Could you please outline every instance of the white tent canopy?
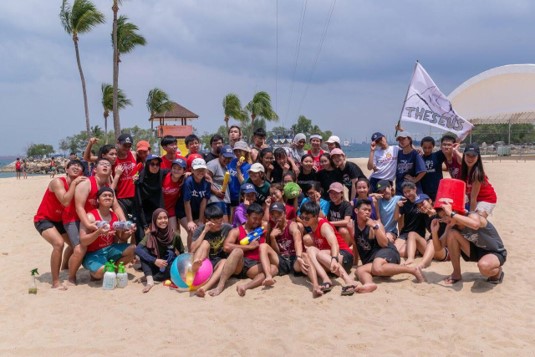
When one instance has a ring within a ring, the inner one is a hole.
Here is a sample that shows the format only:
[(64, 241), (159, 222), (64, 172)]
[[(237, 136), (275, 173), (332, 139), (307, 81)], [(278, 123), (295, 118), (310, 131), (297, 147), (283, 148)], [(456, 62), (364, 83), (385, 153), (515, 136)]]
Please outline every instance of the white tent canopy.
[(490, 69), (475, 76), (466, 81), (454, 90), (449, 96), (450, 101), (458, 114), (474, 124), (506, 124), (535, 123), (535, 64), (513, 64)]

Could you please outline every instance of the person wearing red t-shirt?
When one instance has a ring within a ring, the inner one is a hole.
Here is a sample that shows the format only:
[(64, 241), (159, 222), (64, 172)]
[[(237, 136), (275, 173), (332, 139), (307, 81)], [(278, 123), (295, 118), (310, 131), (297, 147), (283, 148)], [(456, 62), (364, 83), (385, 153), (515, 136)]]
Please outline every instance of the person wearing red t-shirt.
[(459, 143), (456, 143), (456, 139), (452, 135), (446, 134), (441, 139), (441, 150), (445, 157), (444, 163), (449, 173), (451, 178), (460, 179), (461, 171), (461, 166), (462, 158), (460, 152), (458, 151)]
[[(118, 221), (118, 217), (111, 209), (115, 201), (113, 189), (109, 187), (105, 186), (99, 189), (96, 196), (98, 208), (87, 213), (87, 221), (88, 225), (82, 223), (80, 229), (80, 242), (85, 248), (88, 251), (83, 260), (83, 264), (84, 268), (88, 269), (92, 278), (98, 280), (102, 279), (105, 273), (104, 266), (109, 260), (113, 260), (117, 264), (122, 263), (126, 264), (133, 260), (135, 247), (136, 246), (126, 243), (136, 228), (124, 231), (117, 231), (113, 230), (113, 223)], [(102, 224), (103, 220), (107, 224)], [(100, 223), (97, 228), (97, 222)]]
[(176, 215), (176, 205), (181, 193), (182, 187), (185, 177), (185, 172), (187, 164), (184, 159), (175, 159), (172, 163), (171, 171), (166, 174), (165, 175), (162, 182), (162, 190), (164, 203), (164, 207), (168, 213), (169, 228), (174, 232), (177, 231), (178, 225)]
[(304, 236), (303, 240), (307, 246), (306, 251), (322, 282), (320, 288), (322, 293), (326, 293), (332, 290), (332, 283), (327, 273), (327, 269), (343, 279), (346, 285), (342, 290), (342, 295), (352, 295), (357, 284), (348, 274), (353, 264), (353, 253), (346, 242), (327, 219), (323, 218), (319, 218), (320, 207), (317, 203), (309, 201), (303, 204), (300, 208), (300, 218), (306, 230), (311, 232)]
[(180, 150), (178, 149), (177, 142), (176, 138), (170, 135), (166, 135), (161, 139), (160, 144), (162, 148), (167, 154), (161, 156), (162, 161), (160, 168), (163, 170), (170, 170), (172, 166), (172, 162), (176, 159), (186, 159), (181, 154)]
[(114, 175), (111, 187), (115, 189), (117, 201), (127, 217), (134, 217), (135, 188), (134, 179), (138, 173), (138, 168), (134, 154), (131, 150), (133, 142), (132, 135), (124, 133), (117, 138), (117, 158), (114, 167)]
[(21, 163), (20, 158), (17, 158), (16, 161), (15, 165), (16, 171), (16, 175), (17, 179), (19, 179), (21, 178), (22, 170), (22, 161)]
[[(40, 234), (53, 248), (50, 262), (51, 266), (52, 284), (52, 288), (60, 288), (62, 286), (59, 280), (59, 273), (62, 262), (62, 258), (64, 243), (70, 244), (67, 234), (63, 226), (62, 219), (63, 212), (73, 199), (77, 185), (87, 180), (83, 175), (83, 164), (78, 160), (70, 160), (66, 167), (66, 177), (60, 177), (52, 179), (48, 186), (34, 219), (34, 223), (35, 227)], [(68, 254), (67, 249), (65, 259), (68, 260)], [(70, 251), (72, 254), (72, 247)]]
[[(224, 251), (229, 255), (225, 264), (219, 281), (217, 287), (209, 293), (213, 296), (219, 295), (223, 291), (226, 282), (232, 275), (236, 275), (241, 278), (248, 278), (253, 280), (237, 286), (237, 291), (240, 296), (244, 296), (247, 290), (261, 285), (265, 278), (262, 267), (260, 263), (260, 258), (259, 245), (265, 242), (265, 235), (263, 234), (257, 239), (245, 245), (240, 244), (240, 240), (246, 237), (248, 233), (253, 231), (261, 226), (265, 226), (266, 222), (263, 219), (263, 207), (256, 203), (253, 203), (247, 207), (247, 220), (244, 225), (232, 229), (229, 233), (224, 242), (223, 247)], [(271, 263), (271, 271), (272, 275), (277, 274), (277, 267)]]
[(322, 154), (325, 153), (321, 148), (322, 141), (322, 137), (321, 136), (317, 134), (313, 134), (314, 135), (311, 135), (309, 141), (310, 139), (311, 148), (307, 153), (312, 156), (313, 162), (314, 162), (314, 166), (313, 167), (315, 172), (321, 171), (322, 167), (320, 163), (320, 159)]

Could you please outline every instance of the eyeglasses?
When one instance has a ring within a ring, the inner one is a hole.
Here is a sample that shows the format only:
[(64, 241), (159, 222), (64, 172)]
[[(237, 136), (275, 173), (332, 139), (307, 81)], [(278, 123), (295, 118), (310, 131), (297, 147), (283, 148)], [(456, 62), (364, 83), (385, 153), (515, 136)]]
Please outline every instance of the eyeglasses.
[(300, 215), (300, 219), (303, 221), (307, 222), (311, 220), (313, 218), (312, 216), (308, 216)]

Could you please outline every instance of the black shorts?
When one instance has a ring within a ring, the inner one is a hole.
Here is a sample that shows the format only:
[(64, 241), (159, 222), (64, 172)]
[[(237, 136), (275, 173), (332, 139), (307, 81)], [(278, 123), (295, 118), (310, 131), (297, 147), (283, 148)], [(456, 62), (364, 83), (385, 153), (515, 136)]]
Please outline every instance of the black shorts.
[(279, 255), (278, 275), (280, 276), (287, 275), (291, 273), (295, 275), (294, 264), (296, 262), (297, 258), (296, 256), (285, 256)]
[(135, 216), (134, 198), (117, 198), (117, 201), (122, 209), (125, 216), (127, 220), (132, 220)]
[(408, 238), (409, 233), (405, 232), (405, 233), (398, 234), (400, 235), (396, 238), (398, 239), (405, 240), (405, 242)]
[(488, 254), (492, 254), (496, 256), (499, 260), (501, 267), (505, 263), (506, 259), (507, 253), (506, 251), (502, 252), (491, 251), (480, 248), (476, 246), (473, 242), (469, 242), (470, 246), (470, 256), (466, 255), (461, 249), (461, 253), (463, 260), (471, 262), (477, 262), (484, 256)]
[(247, 273), (251, 268), (259, 264), (260, 264), (260, 262), (256, 260), (245, 257), (243, 259), (243, 267), (240, 273), (236, 274), (237, 277), (241, 279), (245, 279), (248, 278)]
[(377, 251), (373, 256), (373, 258), (369, 261), (372, 262), (375, 258), (380, 258), (384, 259), (389, 263), (396, 264), (400, 264), (400, 256), (399, 252), (395, 249), (388, 247), (384, 248), (382, 248)]
[(342, 265), (344, 269), (347, 273), (350, 273), (350, 271), (353, 265), (354, 257), (352, 253), (346, 250), (341, 250), (340, 253), (341, 254), (343, 258), (342, 261)]
[(212, 265), (213, 269), (215, 269), (218, 263), (222, 261), (223, 259), (227, 259), (226, 258), (219, 256), (210, 256), (209, 259)]
[(36, 228), (40, 235), (46, 230), (55, 227), (60, 234), (65, 234), (66, 232), (62, 222), (56, 222), (44, 219), (34, 223), (35, 228)]

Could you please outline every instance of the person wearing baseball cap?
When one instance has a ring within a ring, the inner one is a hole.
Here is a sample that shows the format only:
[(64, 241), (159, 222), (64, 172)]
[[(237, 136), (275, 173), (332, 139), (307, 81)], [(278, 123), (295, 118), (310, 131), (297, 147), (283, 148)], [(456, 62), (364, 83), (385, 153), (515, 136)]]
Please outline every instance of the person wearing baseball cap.
[[(112, 170), (115, 176), (114, 176), (112, 185), (115, 189), (116, 198), (123, 211), (126, 216), (136, 217), (137, 215), (134, 204), (135, 204), (135, 199), (136, 189), (134, 183), (134, 179), (139, 172), (137, 170), (141, 168), (141, 165), (137, 166), (136, 158), (131, 150), (133, 144), (133, 140), (131, 135), (127, 133), (121, 133), (117, 139), (117, 158)], [(138, 232), (135, 239), (140, 239), (140, 236)]]
[(419, 193), (422, 193), (421, 180), (427, 172), (427, 169), (421, 155), (414, 148), (412, 144), (413, 139), (410, 133), (406, 131), (403, 131), (397, 134), (397, 139), (400, 150), (398, 153), (396, 169), (396, 194), (401, 195), (403, 194), (402, 185), (405, 182), (411, 182), (415, 184)]
[(247, 208), (252, 203), (256, 202), (256, 193), (255, 186), (251, 183), (243, 183), (240, 188), (241, 198), (241, 202), (236, 208), (233, 217), (232, 223), (233, 227), (238, 227), (244, 224), (247, 220), (246, 211), (247, 213)]
[(468, 196), (469, 210), (477, 212), (486, 218), (491, 214), (497, 202), (497, 196), (494, 189), (485, 173), (479, 147), (477, 144), (473, 143), (466, 146), (462, 158), (461, 175), (461, 179), (466, 182), (466, 195)]
[(387, 180), (393, 182), (395, 178), (399, 148), (397, 145), (390, 146), (385, 135), (380, 132), (375, 132), (371, 138), (370, 151), (367, 164), (367, 169), (373, 171), (369, 179), (372, 192), (375, 192), (377, 188), (377, 183), (381, 180)]
[(185, 179), (182, 189), (183, 211), (182, 211), (179, 203), (176, 217), (180, 219), (180, 224), (187, 230), (187, 242), (188, 252), (191, 248), (192, 236), (193, 231), (197, 228), (200, 223), (204, 222), (204, 214), (207, 203), (211, 196), (211, 185), (205, 178), (207, 167), (205, 160), (201, 158), (196, 158), (191, 162), (192, 174)]
[(329, 210), (327, 218), (344, 239), (347, 242), (352, 242), (352, 239), (349, 228), (351, 223), (352, 215), (352, 204), (344, 199), (344, 186), (338, 182), (333, 182), (330, 186), (328, 191), (330, 202)]
[(321, 149), (322, 139), (321, 135), (317, 134), (312, 134), (309, 139), (311, 147), (308, 151), (307, 153), (312, 157), (314, 165), (313, 164), (314, 172), (315, 170), (317, 172), (321, 170), (320, 158), (321, 156), (325, 151)]
[(256, 191), (256, 202), (262, 206), (269, 195), (270, 183), (266, 180), (264, 176), (265, 170), (262, 164), (258, 163), (253, 163), (248, 171), (249, 177), (245, 182), (253, 184)]
[[(208, 203), (217, 205), (224, 213), (223, 219), (225, 223), (229, 223), (230, 209), (230, 192), (228, 186), (230, 178), (230, 173), (227, 168), (232, 159), (235, 158), (234, 153), (230, 145), (226, 145), (220, 148), (220, 152), (219, 157), (207, 163), (208, 174), (212, 177), (212, 194), (208, 202)], [(225, 184), (225, 176), (228, 172), (227, 182)]]
[(331, 151), (331, 157), (335, 167), (341, 171), (344, 185), (348, 190), (349, 194), (349, 200), (350, 202), (355, 198), (356, 194), (356, 190), (355, 185), (359, 177), (365, 177), (362, 171), (358, 165), (352, 162), (347, 161), (346, 157), (344, 153), (341, 149), (336, 148)]
[(326, 142), (328, 146), (329, 152), (333, 150), (335, 148), (341, 148), (340, 142), (340, 138), (337, 136), (333, 135), (328, 138)]
[(250, 149), (246, 142), (241, 140), (239, 140), (234, 143), (233, 152), (235, 156), (228, 165), (228, 170), (230, 174), (229, 191), (230, 196), (231, 218), (231, 222), (236, 209), (240, 202), (240, 187), (243, 182), (248, 179), (249, 176), (248, 171), (251, 165), (250, 153)]

